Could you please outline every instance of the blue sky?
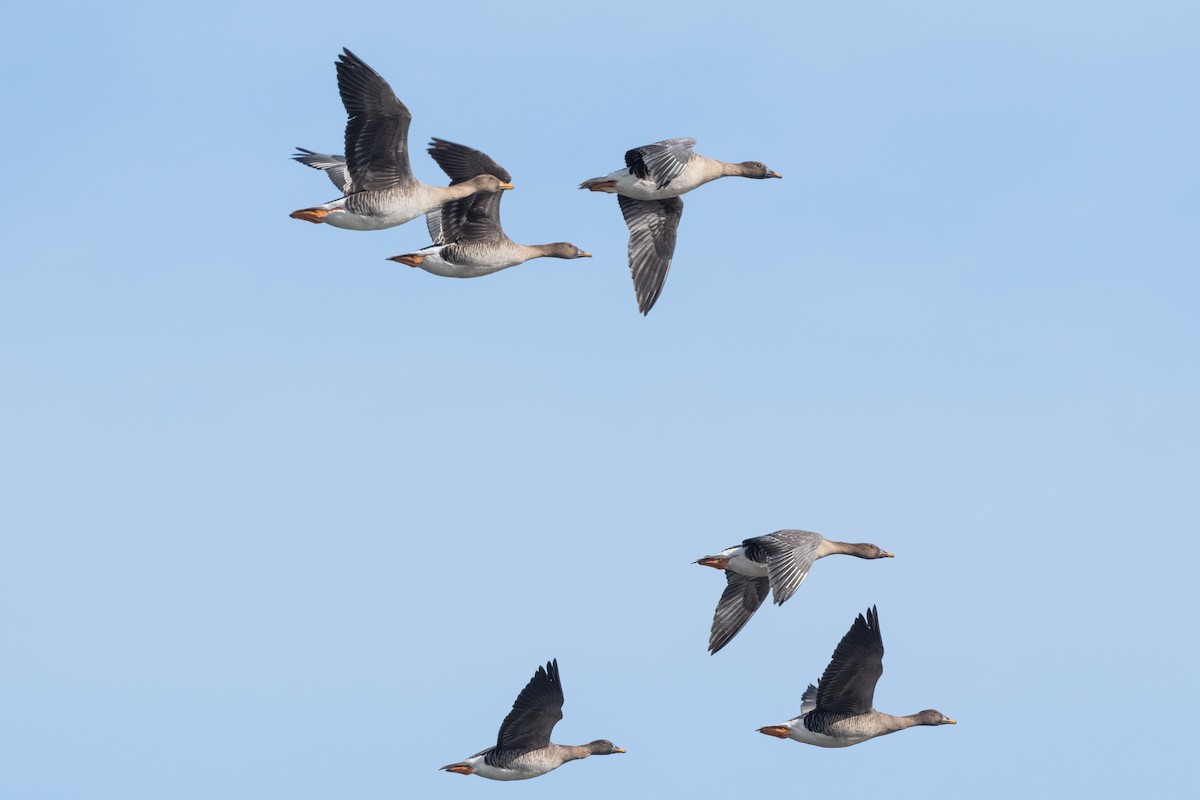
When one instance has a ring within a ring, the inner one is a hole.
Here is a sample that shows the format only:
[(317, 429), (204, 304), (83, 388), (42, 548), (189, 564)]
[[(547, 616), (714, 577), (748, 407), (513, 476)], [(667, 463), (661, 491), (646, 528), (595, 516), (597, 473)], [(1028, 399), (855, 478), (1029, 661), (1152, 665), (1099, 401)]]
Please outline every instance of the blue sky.
[[(8, 189), (0, 288), (0, 607), (6, 655), (0, 662), (0, 795), (24, 798), (593, 797), (678, 792), (697, 798), (854, 790), (893, 797), (1177, 794), (1193, 783), (1195, 625), (1190, 620), (1200, 427), (1197, 358), (1200, 14), (1187, 3), (1007, 5), (984, 11), (955, 4), (631, 4), (584, 10), (550, 4), (416, 6), (373, 3), (207, 7), (25, 5), (0, 32)], [(287, 213), (335, 197), (323, 177), (288, 160), (294, 146), (339, 150), (344, 121), (331, 64), (345, 45), (382, 73), (411, 110), (414, 172), (429, 183), (442, 178), (422, 147), (432, 135), (484, 149), (515, 176), (502, 210), (507, 233), (520, 242), (574, 241), (595, 259), (533, 262), (480, 280), (442, 279), (383, 260), (429, 243), (422, 223), (366, 234), (297, 223)], [(625, 260), (626, 231), (614, 198), (576, 191), (578, 181), (619, 167), (626, 148), (673, 136), (695, 136), (704, 155), (765, 161), (784, 181), (723, 181), (688, 195), (671, 277), (649, 318), (638, 316)], [(856, 614), (877, 603), (887, 652), (875, 705), (894, 714), (935, 707), (960, 721), (831, 752), (760, 736), (755, 728), (788, 719)], [(746, 538), (789, 526), (883, 546), (895, 560), (825, 559), (784, 608), (767, 607), (715, 658), (704, 652), (721, 576), (689, 562)], [(535, 666), (557, 656), (567, 696), (557, 742), (611, 738), (629, 754), (573, 764), (535, 781), (501, 785), (435, 771), (486, 746)]]

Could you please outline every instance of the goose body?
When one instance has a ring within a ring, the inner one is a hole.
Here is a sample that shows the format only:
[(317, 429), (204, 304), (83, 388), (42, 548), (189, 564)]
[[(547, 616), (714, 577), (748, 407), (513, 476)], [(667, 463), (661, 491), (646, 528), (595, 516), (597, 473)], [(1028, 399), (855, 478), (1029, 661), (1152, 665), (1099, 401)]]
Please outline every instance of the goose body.
[(440, 768), (445, 771), (466, 775), (475, 775), (494, 780), (522, 780), (537, 777), (555, 769), (565, 763), (591, 756), (626, 752), (607, 740), (598, 740), (580, 746), (560, 745), (549, 742), (554, 725), (562, 718), (563, 696), (557, 663), (555, 659), (539, 669), (514, 702), (512, 710), (505, 718), (498, 733), (497, 744), (461, 761)]
[(458, 278), (470, 278), (488, 275), (539, 257), (554, 257), (570, 259), (590, 257), (589, 253), (580, 250), (571, 245), (572, 251), (546, 250), (547, 246), (520, 245), (513, 243), (491, 246), (484, 244), (458, 241), (448, 244), (435, 244), (408, 254), (392, 257), (388, 259), (416, 267), (439, 276)]
[(918, 725), (934, 726), (957, 723), (938, 711), (930, 709), (906, 716), (897, 716), (877, 711), (873, 708), (873, 694), (882, 670), (883, 646), (879, 627), (877, 610), (873, 607), (857, 617), (850, 629), (839, 643), (817, 686), (809, 684), (802, 697), (800, 715), (782, 724), (758, 729), (764, 734), (822, 747), (845, 747)]
[(669, 172), (661, 178), (652, 177), (648, 169), (639, 169), (636, 173), (628, 167), (585, 182), (580, 187), (595, 191), (616, 194), (640, 200), (661, 200), (679, 196), (715, 179), (739, 173), (729, 169), (732, 165), (694, 153), (691, 149), (696, 140), (688, 138), (667, 140), (631, 151), (640, 154), (653, 148), (666, 148), (671, 156), (683, 162), (682, 166), (673, 174)]
[[(564, 242), (540, 245), (525, 245), (514, 242), (502, 230), (499, 215), (501, 195), (480, 193), (446, 203), (426, 214), (427, 227), (434, 243), (426, 248), (388, 259), (446, 277), (469, 278), (490, 274), (541, 257), (572, 259), (590, 257), (588, 253), (572, 244)], [(488, 175), (507, 184), (512, 179), (508, 172), (485, 154), (472, 148), (435, 138), (427, 150), (451, 179), (451, 188), (462, 185), (481, 175)]]
[[(309, 166), (325, 170), (344, 196), (334, 201), (292, 212), (292, 218), (354, 230), (379, 230), (408, 222), (446, 203), (480, 192), (496, 193), (513, 186), (490, 175), (482, 175), (453, 187), (439, 187), (421, 183), (413, 175), (409, 161), (407, 138), (412, 115), (382, 77), (348, 49), (344, 49), (336, 65), (339, 91), (348, 116), (345, 133), (346, 157), (325, 156), (301, 148), (295, 159)], [(343, 167), (321, 165), (321, 159), (342, 158)]]
[(815, 561), (828, 555), (844, 554), (866, 559), (892, 558), (891, 554), (869, 543), (848, 543), (829, 540), (814, 532), (798, 530), (781, 530), (767, 535), (745, 539), (743, 543), (697, 560), (698, 564), (724, 570), (728, 584), (717, 605), (710, 634), (709, 651), (714, 654), (724, 647), (745, 625), (770, 593), (776, 605), (782, 605), (800, 588)]
[(301, 211), (294, 212), (293, 216), (305, 213), (297, 218), (312, 221), (350, 230), (381, 230), (406, 223), (436, 208), (446, 201), (446, 194), (437, 191), (440, 187), (419, 184), (398, 189), (391, 189), (374, 192), (360, 192)]
[(589, 179), (581, 183), (580, 188), (618, 195), (618, 202), (630, 233), (628, 256), (640, 313), (648, 314), (660, 295), (673, 257), (677, 231), (683, 208), (680, 196), (717, 178), (733, 176), (761, 179), (782, 177), (759, 162), (728, 163), (696, 154), (693, 150), (696, 140), (687, 136), (662, 141), (627, 151), (625, 157), (626, 167), (602, 177)]

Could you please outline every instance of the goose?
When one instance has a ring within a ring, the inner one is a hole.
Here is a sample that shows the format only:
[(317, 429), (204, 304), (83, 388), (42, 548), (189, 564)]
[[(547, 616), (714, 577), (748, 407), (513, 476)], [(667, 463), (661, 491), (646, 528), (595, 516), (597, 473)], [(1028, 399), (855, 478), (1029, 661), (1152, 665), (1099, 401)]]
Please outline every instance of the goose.
[(523, 780), (537, 777), (557, 768), (568, 761), (586, 758), (592, 755), (605, 755), (626, 752), (608, 740), (602, 739), (578, 746), (551, 744), (550, 736), (555, 724), (562, 719), (562, 707), (564, 700), (556, 659), (539, 668), (514, 702), (512, 710), (501, 724), (496, 745), (479, 752), (466, 760), (443, 766), (441, 770), (464, 775), (475, 775), (494, 780)]
[(705, 157), (692, 151), (697, 141), (689, 137), (669, 139), (629, 150), (625, 155), (626, 168), (581, 183), (579, 189), (617, 194), (620, 207), (630, 233), (628, 256), (639, 309), (643, 315), (647, 315), (659, 297), (672, 260), (683, 203), (679, 196), (720, 177), (737, 176), (758, 179), (783, 177), (757, 161), (730, 163)]
[[(592, 255), (569, 243), (562, 242), (540, 245), (522, 245), (514, 242), (503, 232), (499, 217), (500, 193), (481, 193), (446, 203), (426, 214), (427, 227), (434, 244), (414, 252), (391, 257), (389, 260), (420, 268), (435, 275), (460, 278), (469, 278), (490, 274), (541, 257), (567, 259), (588, 258)], [(510, 174), (487, 155), (475, 149), (434, 137), (428, 149), (429, 153), (450, 178), (453, 187), (480, 175), (491, 175), (506, 183), (512, 182)]]
[(858, 616), (838, 645), (817, 686), (809, 685), (803, 694), (800, 715), (782, 724), (759, 728), (762, 734), (823, 747), (845, 747), (918, 725), (933, 726), (957, 723), (937, 710), (929, 709), (906, 716), (896, 716), (877, 711), (873, 707), (874, 690), (883, 670), (882, 661), (884, 650), (880, 632), (877, 609), (873, 607)]
[(853, 544), (829, 540), (814, 532), (798, 530), (781, 530), (773, 533), (744, 540), (742, 544), (699, 559), (695, 563), (725, 571), (727, 585), (717, 605), (712, 625), (708, 649), (713, 655), (731, 641), (758, 609), (770, 591), (775, 605), (781, 605), (797, 591), (805, 579), (815, 560), (834, 554), (844, 554), (866, 559), (893, 558), (893, 554), (884, 551), (874, 544), (862, 543)]
[(348, 49), (344, 49), (336, 65), (339, 91), (348, 116), (345, 134), (346, 154), (343, 168), (316, 165), (311, 157), (321, 155), (302, 149), (293, 158), (309, 166), (325, 169), (346, 196), (324, 204), (295, 211), (290, 217), (352, 230), (379, 230), (403, 224), (446, 203), (480, 192), (495, 193), (514, 186), (491, 175), (481, 175), (452, 187), (429, 186), (415, 179), (409, 163), (407, 140), (411, 114), (382, 77)]

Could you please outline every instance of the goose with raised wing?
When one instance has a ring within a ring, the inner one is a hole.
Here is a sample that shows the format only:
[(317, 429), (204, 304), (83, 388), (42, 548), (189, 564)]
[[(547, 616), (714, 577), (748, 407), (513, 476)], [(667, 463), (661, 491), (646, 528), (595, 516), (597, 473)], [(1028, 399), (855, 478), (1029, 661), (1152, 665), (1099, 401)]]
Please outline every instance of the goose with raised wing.
[(352, 230), (379, 230), (402, 224), (450, 202), (481, 192), (494, 193), (514, 187), (492, 175), (482, 174), (457, 186), (445, 187), (427, 185), (415, 179), (410, 166), (407, 139), (412, 115), (382, 77), (348, 49), (344, 49), (336, 65), (339, 91), (348, 116), (345, 132), (344, 168), (321, 162), (339, 158), (298, 148), (301, 152), (292, 157), (306, 165), (325, 170), (345, 196), (333, 201), (293, 212), (290, 217)]
[(697, 141), (689, 136), (665, 140), (627, 151), (625, 157), (626, 167), (604, 176), (585, 180), (578, 188), (615, 194), (630, 233), (628, 256), (640, 313), (648, 314), (661, 293), (674, 254), (677, 231), (683, 208), (680, 196), (708, 182), (722, 177), (735, 176), (758, 179), (783, 177), (757, 161), (731, 163), (705, 157), (692, 151)]
[(846, 747), (914, 726), (936, 726), (957, 723), (939, 711), (930, 709), (906, 716), (897, 716), (877, 711), (873, 708), (873, 697), (876, 685), (882, 674), (883, 645), (879, 625), (877, 609), (873, 607), (858, 616), (838, 645), (817, 686), (809, 684), (802, 697), (800, 715), (783, 724), (768, 726), (758, 729), (763, 734), (822, 747)]
[(775, 605), (781, 605), (799, 589), (815, 561), (830, 555), (844, 554), (866, 559), (893, 558), (891, 554), (873, 544), (840, 542), (826, 539), (818, 533), (800, 530), (781, 530), (773, 533), (744, 540), (742, 544), (699, 559), (694, 563), (723, 570), (728, 583), (717, 605), (710, 633), (709, 650), (713, 655), (724, 647), (744, 626), (758, 609), (770, 591)]
[(519, 695), (500, 727), (496, 745), (479, 752), (467, 759), (439, 768), (446, 771), (466, 775), (474, 775), (495, 780), (521, 780), (537, 777), (557, 768), (565, 763), (595, 755), (605, 755), (626, 752), (608, 740), (602, 739), (578, 746), (553, 744), (550, 739), (553, 728), (562, 717), (563, 694), (557, 661), (553, 660), (539, 669)]
[[(394, 256), (389, 259), (441, 276), (467, 278), (490, 274), (541, 257), (568, 259), (589, 258), (591, 254), (570, 243), (562, 242), (538, 245), (523, 245), (512, 241), (501, 228), (499, 213), (502, 194), (479, 193), (465, 198), (446, 203), (426, 215), (427, 225), (433, 244), (415, 252)], [(490, 157), (478, 150), (434, 137), (427, 151), (451, 179), (451, 188), (481, 175), (491, 175), (507, 184), (512, 181), (510, 174)]]

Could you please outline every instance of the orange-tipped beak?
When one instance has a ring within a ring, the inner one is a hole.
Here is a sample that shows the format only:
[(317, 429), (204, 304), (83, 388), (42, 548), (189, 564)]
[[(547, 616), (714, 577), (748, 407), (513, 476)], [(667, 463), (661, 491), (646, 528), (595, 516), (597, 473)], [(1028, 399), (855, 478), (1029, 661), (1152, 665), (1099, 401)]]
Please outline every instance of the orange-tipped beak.
[(514, 184), (508, 183), (500, 183), (500, 189), (505, 190), (511, 190), (515, 188)]

